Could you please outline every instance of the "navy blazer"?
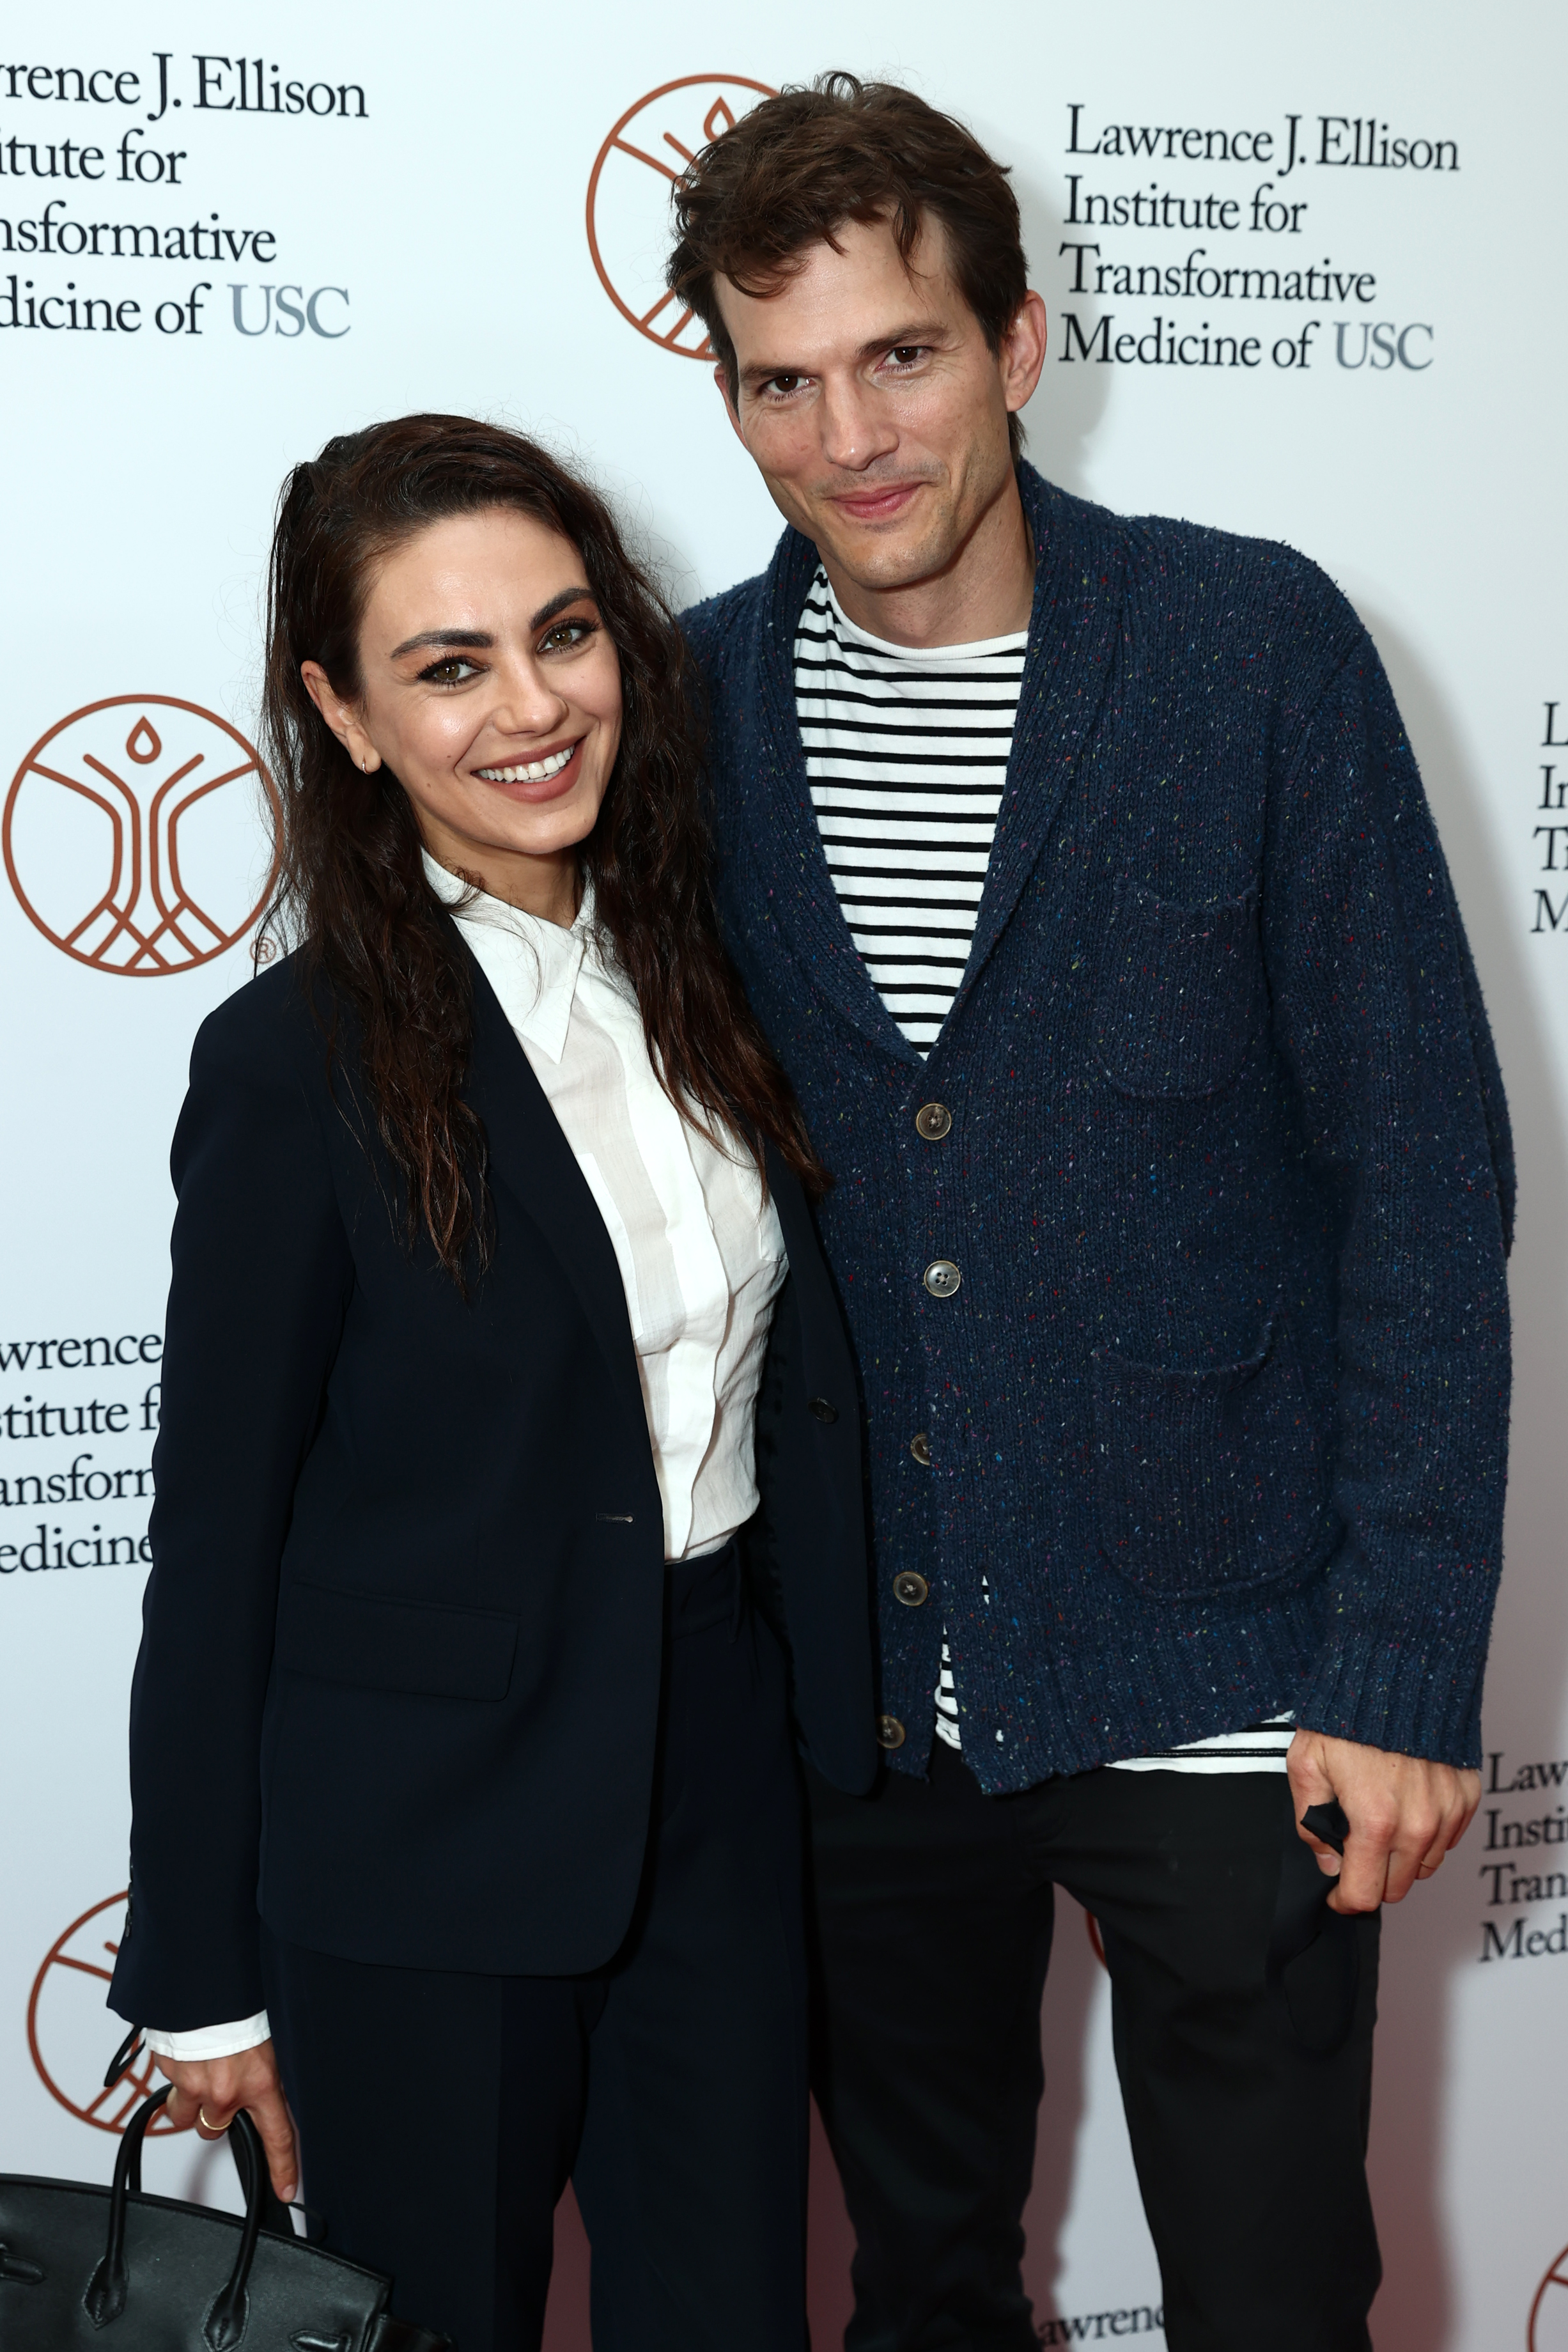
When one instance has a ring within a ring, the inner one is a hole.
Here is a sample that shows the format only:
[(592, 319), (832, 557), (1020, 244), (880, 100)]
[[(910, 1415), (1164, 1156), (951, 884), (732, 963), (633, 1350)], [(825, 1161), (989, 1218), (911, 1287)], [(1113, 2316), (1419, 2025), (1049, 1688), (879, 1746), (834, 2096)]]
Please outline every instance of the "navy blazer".
[[(149, 1579), (131, 1706), (132, 1905), (109, 1999), (122, 2015), (173, 2031), (245, 2016), (262, 2006), (257, 1914), (281, 1937), (343, 1958), (439, 1969), (566, 1974), (601, 1965), (622, 1940), (643, 1862), (662, 1666), (663, 1515), (622, 1281), (612, 1245), (572, 1151), (490, 987), (474, 966), (475, 1034), (467, 1096), (486, 1125), (495, 1224), (494, 1262), (465, 1303), (424, 1242), (410, 1255), (392, 1224), (396, 1182), (340, 1066), (330, 1079), (322, 1034), (289, 963), (243, 988), (202, 1025), (172, 1159), (177, 1195)], [(862, 1497), (852, 1363), (800, 1185), (771, 1154), (768, 1168), (790, 1261), (765, 1378), (766, 1585), (791, 1644), (797, 1719), (807, 1753), (839, 1785), (862, 1788), (874, 1768)]]
[[(1322, 1731), (1459, 1764), (1479, 1760), (1479, 1699), (1500, 1556), (1510, 1370), (1504, 1254), (1513, 1177), (1501, 1083), (1448, 874), (1389, 685), (1356, 614), (1319, 570), (1288, 549), (1166, 520), (1124, 519), (1061, 493), (1023, 466), (1019, 484), (1038, 555), (1014, 744), (972, 950), (948, 1021), (925, 1063), (873, 990), (839, 908), (810, 803), (792, 680), (792, 645), (817, 550), (787, 531), (768, 571), (685, 616), (710, 692), (721, 904), (731, 949), (836, 1182), (818, 1223), (852, 1332), (867, 1425), (883, 1731), (896, 1769), (925, 1770), (943, 1627), (954, 1652), (966, 1759), (994, 1791), (1230, 1729), (1288, 1706)], [(937, 1258), (958, 1265), (961, 1287), (933, 1297), (922, 1274)], [(929, 1139), (915, 1113), (934, 1099), (952, 1111), (951, 1129)]]

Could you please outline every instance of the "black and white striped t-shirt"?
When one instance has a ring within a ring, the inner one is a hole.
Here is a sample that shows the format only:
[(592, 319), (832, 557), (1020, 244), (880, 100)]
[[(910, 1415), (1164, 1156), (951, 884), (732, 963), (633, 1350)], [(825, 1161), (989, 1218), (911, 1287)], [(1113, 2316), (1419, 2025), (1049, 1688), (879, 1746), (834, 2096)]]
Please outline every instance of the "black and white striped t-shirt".
[(1026, 633), (926, 652), (888, 645), (849, 624), (819, 569), (801, 614), (795, 644), (796, 694), (811, 796), (839, 902), (873, 984), (906, 1037), (925, 1054), (935, 1043), (962, 977), (973, 936), (1007, 771), (1027, 642)]
[[(800, 619), (794, 646), (795, 690), (811, 798), (838, 900), (873, 983), (908, 1041), (927, 1055), (941, 1031), (967, 963), (1003, 792), (1027, 648), (1027, 632), (940, 648), (913, 649), (876, 638), (848, 621), (819, 567)], [(1219, 1771), (1281, 1769), (1292, 1727), (1281, 1720), (1129, 1761), (1124, 1769)], [(936, 1730), (949, 1745), (961, 1747), (958, 1700), (946, 1637), (935, 1705)]]

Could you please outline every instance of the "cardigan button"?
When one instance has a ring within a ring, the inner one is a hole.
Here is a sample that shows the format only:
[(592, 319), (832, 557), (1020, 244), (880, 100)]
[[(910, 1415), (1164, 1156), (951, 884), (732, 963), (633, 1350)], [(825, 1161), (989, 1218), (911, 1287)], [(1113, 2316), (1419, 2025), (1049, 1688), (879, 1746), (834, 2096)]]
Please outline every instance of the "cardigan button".
[(911, 1607), (918, 1607), (926, 1601), (929, 1591), (928, 1581), (915, 1571), (902, 1571), (893, 1580), (893, 1589), (895, 1599), (903, 1604)]
[(878, 1717), (876, 1736), (879, 1745), (885, 1750), (894, 1750), (903, 1745), (906, 1736), (904, 1727), (898, 1718), (891, 1715), (884, 1714)]
[(920, 1430), (909, 1441), (909, 1452), (920, 1466), (931, 1466), (932, 1455), (929, 1435), (925, 1432)]
[(937, 1259), (927, 1265), (923, 1276), (924, 1286), (934, 1297), (946, 1298), (955, 1295), (960, 1287), (962, 1277), (957, 1264), (946, 1259)]
[(822, 1423), (830, 1425), (837, 1422), (838, 1410), (831, 1402), (821, 1397), (812, 1397), (808, 1403), (808, 1410)]
[(943, 1139), (950, 1133), (953, 1124), (952, 1113), (946, 1106), (939, 1102), (932, 1102), (922, 1107), (915, 1112), (915, 1122), (917, 1132), (923, 1139), (932, 1142)]

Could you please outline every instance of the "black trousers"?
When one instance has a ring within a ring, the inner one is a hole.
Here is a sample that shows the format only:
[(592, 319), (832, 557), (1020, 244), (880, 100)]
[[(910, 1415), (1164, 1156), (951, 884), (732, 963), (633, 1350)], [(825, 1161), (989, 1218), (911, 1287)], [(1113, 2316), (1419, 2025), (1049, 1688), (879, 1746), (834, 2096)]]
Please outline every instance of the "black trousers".
[(654, 1804), (644, 1877), (631, 1933), (612, 1964), (586, 1977), (546, 1979), (410, 1970), (338, 1958), (268, 1938), (267, 1995), (286, 2088), (300, 2130), (304, 2199), (325, 2218), (327, 2246), (393, 2276), (398, 2315), (451, 2335), (461, 2352), (525, 2352), (539, 2344), (550, 2271), (553, 2208), (572, 2178), (591, 2243), (595, 2352), (800, 2352), (804, 2342), (804, 2201), (807, 2105), (800, 1796), (779, 1649), (763, 1624), (739, 1619), (735, 1550), (674, 1570)]
[(1061, 1885), (1098, 1919), (1112, 1982), (1114, 2050), (1143, 2200), (1161, 2265), (1169, 2352), (1364, 2352), (1380, 2265), (1364, 2174), (1379, 1922), (1327, 1911), (1328, 1882), (1297, 1836), (1284, 1775), (1096, 1771), (988, 1799), (956, 1754), (936, 1741), (928, 1780), (884, 1772), (872, 1797), (850, 1799), (814, 1777), (810, 1786), (814, 1910), (815, 2084), (857, 2234), (851, 2352), (1030, 2352), (1038, 2343), (1019, 2270), (1042, 2076), (1039, 2019), (1051, 1942), (1054, 1885)]

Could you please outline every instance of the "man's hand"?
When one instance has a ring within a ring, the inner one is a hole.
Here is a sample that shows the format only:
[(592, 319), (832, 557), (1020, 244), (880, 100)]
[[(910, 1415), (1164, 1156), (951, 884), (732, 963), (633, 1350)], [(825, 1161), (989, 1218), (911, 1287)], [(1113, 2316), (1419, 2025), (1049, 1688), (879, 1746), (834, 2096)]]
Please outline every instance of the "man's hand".
[(1298, 1822), (1308, 1807), (1338, 1799), (1351, 1825), (1343, 1859), (1303, 1829), (1298, 1832), (1318, 1857), (1320, 1870), (1340, 1879), (1328, 1906), (1343, 1914), (1368, 1912), (1403, 1898), (1416, 1880), (1430, 1877), (1467, 1830), (1479, 1804), (1481, 1786), (1479, 1773), (1299, 1729), (1288, 1753), (1288, 1771)]
[(220, 2137), (239, 2108), (248, 2110), (263, 2142), (274, 2190), (286, 2204), (296, 2196), (298, 2168), (295, 2126), (280, 2085), (272, 2041), (268, 2040), (230, 2057), (198, 2062), (160, 2058), (155, 2062), (174, 2086), (164, 2110), (177, 2126), (194, 2121), (199, 2137), (209, 2141)]

